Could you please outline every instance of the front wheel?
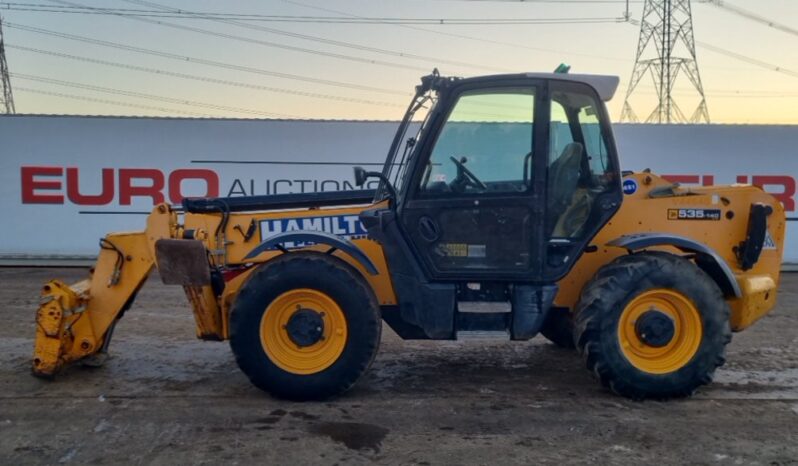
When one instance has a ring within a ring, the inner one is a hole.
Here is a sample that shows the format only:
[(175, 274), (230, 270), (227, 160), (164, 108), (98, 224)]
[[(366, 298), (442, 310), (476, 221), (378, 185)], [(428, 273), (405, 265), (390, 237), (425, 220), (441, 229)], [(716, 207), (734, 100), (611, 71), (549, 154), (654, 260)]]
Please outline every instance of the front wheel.
[(231, 311), (230, 328), (230, 344), (239, 366), (253, 384), (277, 397), (295, 400), (325, 399), (342, 393), (352, 387), (373, 361), (378, 349), (381, 333), (381, 321), (377, 302), (368, 284), (356, 270), (341, 260), (324, 254), (295, 252), (286, 254), (258, 268), (241, 288)]
[(729, 320), (730, 310), (715, 282), (694, 264), (685, 258), (661, 252), (645, 252), (620, 257), (604, 267), (583, 291), (576, 309), (575, 322), (575, 341), (586, 362), (587, 368), (599, 378), (603, 385), (620, 395), (636, 399), (681, 397), (690, 395), (700, 386), (711, 382), (715, 370), (725, 362), (725, 347), (731, 339)]

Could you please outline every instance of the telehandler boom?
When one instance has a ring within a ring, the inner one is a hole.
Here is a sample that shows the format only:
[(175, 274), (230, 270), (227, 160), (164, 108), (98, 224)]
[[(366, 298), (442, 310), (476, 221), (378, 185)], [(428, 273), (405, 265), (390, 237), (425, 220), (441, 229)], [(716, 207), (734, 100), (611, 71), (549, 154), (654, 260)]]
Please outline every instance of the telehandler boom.
[[(404, 339), (455, 339), (469, 332), (494, 332), (512, 340), (528, 340), (540, 333), (558, 345), (578, 348), (589, 370), (614, 393), (633, 398), (686, 396), (708, 381), (723, 362), (731, 332), (745, 329), (775, 306), (785, 226), (784, 208), (771, 196), (754, 186), (681, 187), (649, 172), (621, 172), (605, 102), (612, 98), (619, 80), (610, 76), (531, 73), (459, 79), (434, 74), (424, 76), (395, 136), (382, 172), (354, 171), (358, 187), (375, 177), (380, 182), (376, 190), (242, 197), (185, 199), (181, 206), (156, 205), (142, 232), (109, 234), (101, 240), (100, 256), (87, 279), (71, 286), (54, 279), (45, 285), (37, 314), (33, 373), (49, 377), (73, 362), (101, 363), (108, 351), (112, 332), (155, 266), (165, 284), (183, 286), (195, 317), (198, 338), (229, 341), (238, 365), (255, 385), (278, 397), (301, 400), (326, 398), (347, 391), (367, 369), (377, 353), (383, 320)], [(467, 302), (492, 302), (502, 312), (470, 312)]]

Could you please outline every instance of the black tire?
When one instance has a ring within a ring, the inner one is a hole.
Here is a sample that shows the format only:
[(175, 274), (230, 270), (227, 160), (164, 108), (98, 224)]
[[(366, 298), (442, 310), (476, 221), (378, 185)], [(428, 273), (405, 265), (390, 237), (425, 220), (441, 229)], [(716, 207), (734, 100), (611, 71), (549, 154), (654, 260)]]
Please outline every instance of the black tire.
[[(617, 394), (634, 399), (654, 398), (661, 399), (689, 396), (699, 387), (711, 382), (715, 369), (725, 363), (725, 347), (732, 340), (729, 321), (730, 311), (717, 284), (704, 272), (686, 258), (662, 252), (643, 252), (637, 254), (621, 256), (601, 269), (594, 280), (583, 289), (575, 314), (575, 340), (589, 370), (598, 377), (602, 384)], [(639, 369), (624, 354), (619, 341), (619, 325), (623, 311), (636, 296), (655, 288), (676, 292), (690, 300), (697, 311), (702, 325), (701, 339), (693, 356), (680, 368), (664, 373), (653, 373)]]
[(547, 339), (558, 347), (566, 349), (571, 349), (575, 348), (574, 337), (573, 316), (569, 309), (562, 308), (551, 308), (541, 329), (541, 334)]
[[(325, 254), (309, 252), (296, 252), (285, 254), (258, 268), (241, 288), (232, 307), (230, 322), (230, 345), (240, 368), (254, 385), (276, 397), (293, 400), (322, 400), (338, 395), (350, 389), (370, 366), (378, 350), (382, 326), (379, 308), (372, 290), (358, 271), (340, 259)], [(341, 355), (328, 367), (314, 374), (298, 374), (282, 369), (271, 360), (261, 342), (260, 329), (261, 321), (269, 305), (275, 298), (288, 291), (303, 288), (319, 291), (334, 299), (346, 318), (347, 339)]]

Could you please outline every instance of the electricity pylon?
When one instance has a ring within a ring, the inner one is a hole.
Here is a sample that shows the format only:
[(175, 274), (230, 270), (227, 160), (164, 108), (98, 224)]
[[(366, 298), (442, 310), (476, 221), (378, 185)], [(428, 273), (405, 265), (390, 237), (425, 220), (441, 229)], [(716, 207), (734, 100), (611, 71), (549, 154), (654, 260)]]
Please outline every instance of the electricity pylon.
[(2, 87), (2, 92), (0, 95), (0, 110), (7, 114), (11, 114), (15, 113), (15, 108), (7, 63), (5, 53), (2, 26), (2, 17), (0, 17), (0, 87)]
[[(640, 122), (630, 103), (630, 97), (646, 74), (652, 77), (658, 100), (658, 105), (646, 118), (645, 123), (709, 123), (710, 119), (697, 63), (690, 0), (646, 0), (640, 26), (640, 32), (635, 64), (627, 92), (621, 116), (621, 121), (632, 122)], [(674, 85), (681, 73), (685, 75), (697, 95), (699, 103), (691, 116), (687, 118), (675, 101), (673, 95)]]

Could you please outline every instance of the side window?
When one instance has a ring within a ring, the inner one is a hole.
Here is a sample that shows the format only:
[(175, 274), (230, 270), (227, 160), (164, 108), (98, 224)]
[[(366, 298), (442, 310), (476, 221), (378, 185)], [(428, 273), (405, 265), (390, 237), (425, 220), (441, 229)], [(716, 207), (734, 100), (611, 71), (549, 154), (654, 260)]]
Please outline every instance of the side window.
[(599, 120), (599, 103), (587, 92), (557, 90), (552, 93), (549, 161), (548, 172), (547, 227), (551, 238), (579, 238), (588, 224), (595, 197), (609, 188), (610, 178), (613, 174), (605, 138)]
[(424, 197), (439, 197), (466, 193), (470, 194), (524, 192), (530, 184), (532, 164), (535, 92), (530, 88), (503, 88), (466, 92), (461, 95), (447, 119), (434, 146), (420, 183), (420, 194)]
[(567, 146), (574, 142), (574, 137), (569, 126), (569, 121), (565, 109), (561, 103), (554, 99), (551, 103), (550, 143), (549, 146), (549, 156), (548, 158), (550, 167), (558, 159), (562, 156)]
[(593, 106), (581, 108), (579, 116), (579, 122), (585, 143), (585, 147), (589, 161), (589, 167), (592, 175), (600, 180), (603, 175), (607, 174), (610, 170), (609, 155), (607, 151), (605, 142), (598, 119), (597, 109)]

